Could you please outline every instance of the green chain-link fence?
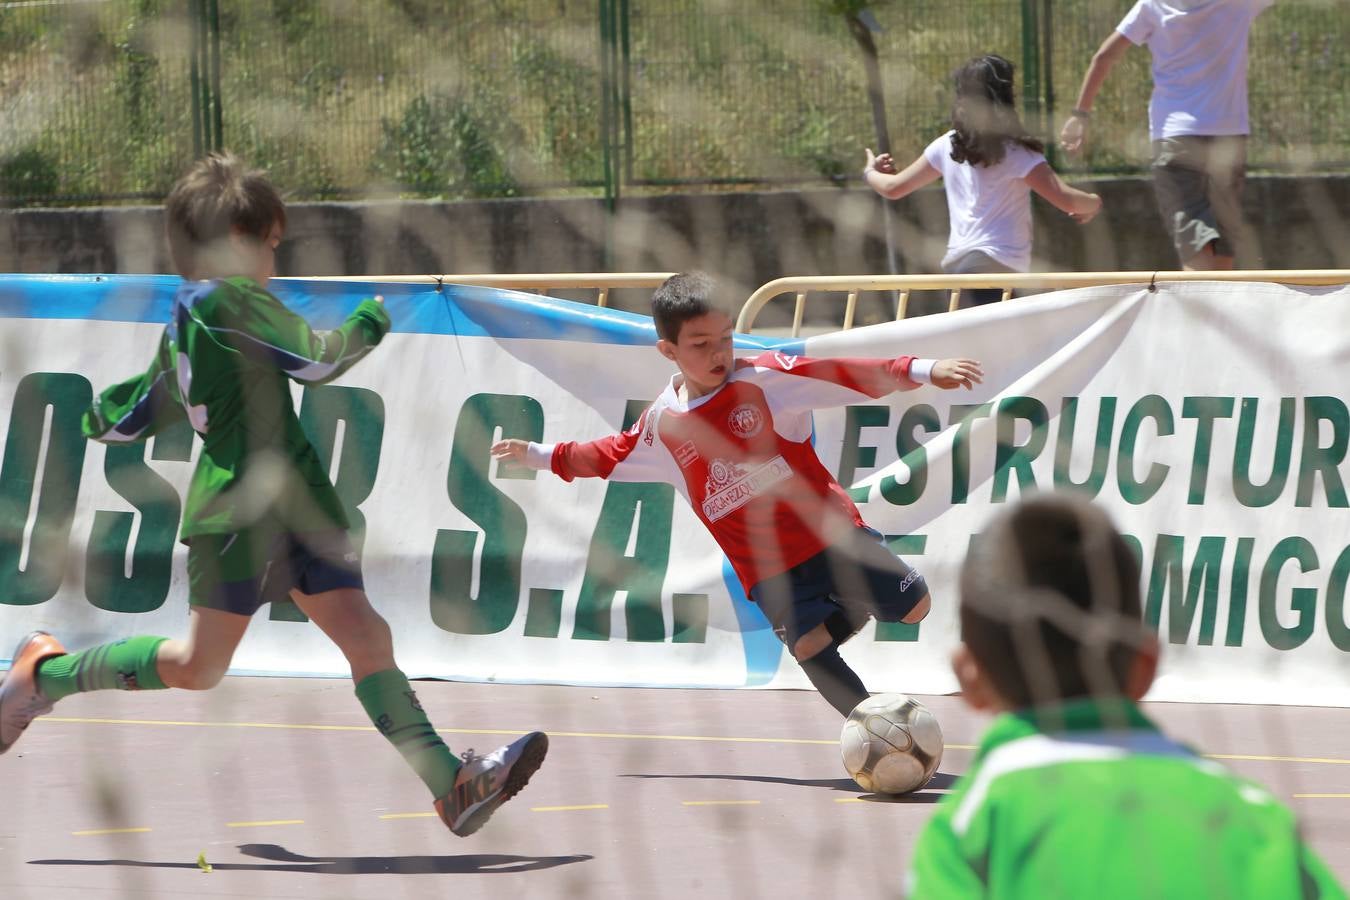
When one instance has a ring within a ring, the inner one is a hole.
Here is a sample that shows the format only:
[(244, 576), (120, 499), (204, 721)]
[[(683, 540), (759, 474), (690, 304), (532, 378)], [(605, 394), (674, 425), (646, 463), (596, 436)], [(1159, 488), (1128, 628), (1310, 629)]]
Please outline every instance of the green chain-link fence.
[[(25, 0), (0, 3), (0, 195), (12, 204), (158, 199), (200, 148), (224, 145), (264, 167), (297, 198), (384, 196), (502, 196), (574, 190), (595, 193), (669, 186), (824, 182), (859, 170), (864, 146), (876, 144), (860, 51), (832, 0), (493, 0), (489, 2), (266, 0)], [(1130, 6), (1126, 0), (878, 0), (872, 10), (893, 151), (911, 157), (947, 126), (950, 70), (976, 52), (999, 52), (1017, 62), (1033, 128), (1052, 137), (1094, 50)], [(1350, 167), (1350, 117), (1343, 90), (1350, 77), (1350, 28), (1342, 0), (1280, 0), (1254, 29), (1250, 70), (1254, 168), (1296, 172)], [(1137, 49), (1113, 75), (1097, 104), (1092, 152), (1075, 165), (1099, 173), (1139, 170), (1147, 158), (1148, 57)]]

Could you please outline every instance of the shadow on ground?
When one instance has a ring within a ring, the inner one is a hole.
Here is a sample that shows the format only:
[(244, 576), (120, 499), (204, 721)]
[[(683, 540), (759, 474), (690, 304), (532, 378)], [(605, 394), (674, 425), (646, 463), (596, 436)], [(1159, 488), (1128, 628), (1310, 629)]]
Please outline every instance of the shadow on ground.
[(800, 779), (777, 776), (718, 774), (659, 774), (655, 773), (641, 774), (625, 774), (619, 777), (641, 779), (669, 779), (728, 780), (823, 788), (862, 795), (862, 799), (877, 802), (914, 803), (933, 803), (938, 801), (942, 795), (934, 792), (948, 790), (957, 779), (954, 775), (938, 772), (923, 789), (915, 793), (904, 795), (867, 794), (850, 778), (822, 779)]
[[(280, 863), (275, 865), (224, 862), (211, 864), (213, 870), (226, 871), (299, 872), (326, 874), (475, 874), (527, 872), (593, 860), (590, 855), (540, 857), (497, 854), (473, 854), (442, 856), (387, 856), (311, 857), (293, 853), (276, 844), (244, 844), (238, 848), (243, 855)], [(29, 861), (32, 865), (103, 866), (178, 869), (197, 869), (199, 864), (192, 862), (159, 862), (121, 859), (48, 859)]]

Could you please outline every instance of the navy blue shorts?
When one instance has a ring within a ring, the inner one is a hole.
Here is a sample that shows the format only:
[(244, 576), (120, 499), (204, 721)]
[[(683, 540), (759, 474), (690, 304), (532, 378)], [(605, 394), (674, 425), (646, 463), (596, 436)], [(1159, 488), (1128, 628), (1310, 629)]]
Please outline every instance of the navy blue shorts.
[(190, 605), (250, 616), (265, 604), (286, 599), (293, 588), (310, 595), (341, 588), (364, 589), (360, 558), (345, 530), (298, 533), (251, 526), (236, 533), (198, 535), (189, 539), (188, 568)]
[(750, 596), (759, 606), (779, 637), (791, 652), (800, 636), (825, 623), (840, 644), (863, 627), (870, 617), (883, 622), (901, 622), (929, 592), (923, 577), (891, 552), (882, 535), (870, 528), (859, 528), (846, 540), (838, 543), (789, 570), (760, 582), (750, 589)]

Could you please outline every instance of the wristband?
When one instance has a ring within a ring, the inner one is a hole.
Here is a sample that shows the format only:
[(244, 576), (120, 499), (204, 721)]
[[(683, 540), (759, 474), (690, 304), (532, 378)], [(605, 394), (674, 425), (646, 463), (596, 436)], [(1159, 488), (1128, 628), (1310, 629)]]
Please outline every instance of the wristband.
[(1075, 108), (1070, 111), (1071, 117), (1077, 118), (1085, 121), (1091, 119), (1091, 115), (1090, 111), (1079, 108)]
[(909, 375), (912, 380), (922, 383), (932, 383), (932, 371), (938, 361), (937, 359), (916, 358), (911, 363), (909, 371)]
[(545, 444), (533, 442), (528, 442), (525, 464), (532, 469), (541, 470), (550, 469), (552, 457), (556, 444), (550, 443)]

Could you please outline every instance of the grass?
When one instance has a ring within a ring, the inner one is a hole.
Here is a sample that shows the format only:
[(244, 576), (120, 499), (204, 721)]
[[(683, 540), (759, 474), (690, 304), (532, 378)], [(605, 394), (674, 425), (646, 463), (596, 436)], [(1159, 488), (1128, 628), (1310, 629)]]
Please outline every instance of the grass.
[[(409, 195), (425, 197), (510, 196), (598, 186), (603, 182), (601, 51), (595, 3), (576, 0), (363, 0), (235, 0), (221, 5), (223, 131), (226, 145), (269, 170), (299, 198)], [(627, 191), (691, 184), (805, 183), (850, 177), (861, 165), (861, 147), (875, 144), (857, 51), (841, 20), (823, 12), (821, 0), (629, 0), (629, 142), (620, 141)], [(186, 5), (176, 0), (75, 0), (61, 5), (0, 8), (0, 197), (19, 202), (160, 198), (194, 151)], [(1341, 86), (1350, 79), (1350, 30), (1337, 0), (1283, 0), (1257, 22), (1251, 56), (1252, 168), (1299, 172), (1350, 167), (1350, 115)], [(910, 159), (948, 126), (948, 73), (965, 57), (991, 50), (1023, 63), (1021, 0), (880, 0), (875, 6), (894, 153)], [(1093, 148), (1079, 171), (1137, 171), (1147, 159), (1148, 54), (1134, 50), (1110, 80), (1097, 105)], [(1090, 54), (1125, 11), (1117, 0), (1056, 0), (1049, 77), (1060, 110), (1070, 106)], [(1048, 135), (1059, 123), (1041, 120), (1033, 125)]]

